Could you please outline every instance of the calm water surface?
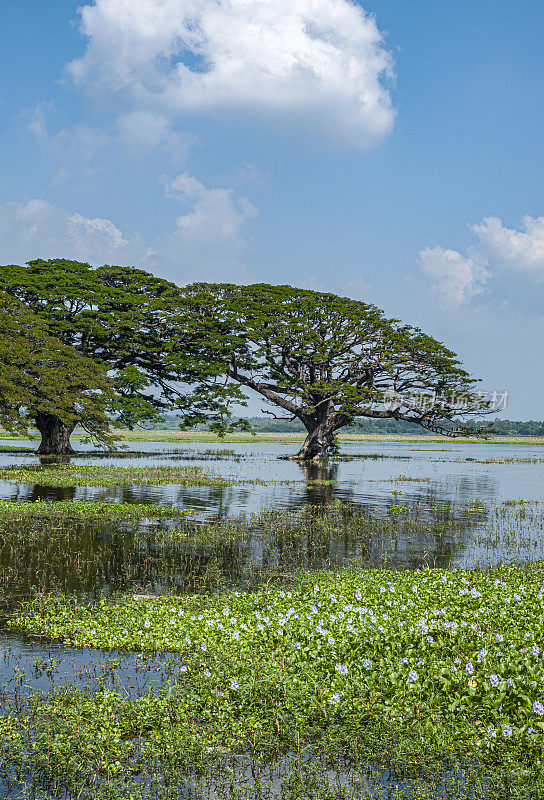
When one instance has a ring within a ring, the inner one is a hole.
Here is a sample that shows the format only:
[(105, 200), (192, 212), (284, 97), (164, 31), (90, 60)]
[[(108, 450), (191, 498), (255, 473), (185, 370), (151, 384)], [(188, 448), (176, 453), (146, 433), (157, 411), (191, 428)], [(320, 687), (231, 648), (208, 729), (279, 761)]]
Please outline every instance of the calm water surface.
[[(180, 463), (198, 466), (206, 470), (239, 479), (255, 479), (270, 481), (270, 485), (231, 486), (219, 490), (215, 487), (141, 486), (111, 488), (83, 487), (59, 490), (45, 485), (19, 485), (0, 481), (0, 498), (10, 500), (58, 499), (113, 500), (128, 502), (159, 502), (194, 510), (207, 517), (253, 513), (269, 507), (291, 509), (320, 500), (341, 499), (380, 508), (388, 507), (393, 489), (398, 491), (397, 478), (408, 477), (414, 480), (401, 485), (404, 503), (422, 502), (430, 506), (449, 504), (460, 505), (475, 499), (494, 504), (513, 499), (542, 499), (544, 483), (544, 445), (463, 444), (447, 442), (443, 444), (379, 443), (343, 443), (340, 461), (332, 461), (329, 468), (303, 467), (293, 462), (280, 460), (280, 456), (296, 452), (296, 444), (257, 443), (229, 444), (219, 451), (217, 445), (195, 443), (183, 448), (167, 443), (146, 443), (135, 444), (140, 453), (119, 457), (84, 455), (89, 446), (79, 445), (82, 455), (70, 458), (72, 464), (139, 466), (169, 466)], [(36, 456), (0, 453), (0, 467), (41, 463)], [(332, 480), (335, 486), (308, 488), (307, 482), (316, 479)], [(274, 481), (298, 482), (298, 486), (273, 484)], [(508, 459), (515, 463), (481, 463), (492, 459), (498, 462)], [(527, 459), (541, 460), (543, 463), (522, 463)], [(4, 442), (14, 446), (28, 443)]]

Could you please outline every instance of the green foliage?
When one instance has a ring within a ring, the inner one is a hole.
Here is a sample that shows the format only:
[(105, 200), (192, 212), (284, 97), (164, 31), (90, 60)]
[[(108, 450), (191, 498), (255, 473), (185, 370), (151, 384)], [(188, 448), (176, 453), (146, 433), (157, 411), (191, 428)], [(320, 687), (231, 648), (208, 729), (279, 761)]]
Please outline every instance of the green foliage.
[[(454, 353), (419, 329), (385, 317), (380, 309), (366, 303), (319, 292), (262, 284), (242, 287), (225, 284), (195, 284), (183, 292), (189, 308), (183, 328), (199, 327), (199, 346), (191, 354), (194, 371), (230, 382), (253, 389), (268, 401), (302, 422), (308, 431), (323, 428), (329, 445), (334, 431), (360, 417), (404, 420), (427, 427), (450, 421), (463, 409), (479, 414), (486, 410), (474, 394), (474, 380), (461, 366)], [(392, 391), (402, 395), (398, 408), (388, 408), (383, 402)], [(187, 414), (186, 422), (197, 423), (200, 418)], [(420, 401), (408, 400), (416, 393)]]
[(0, 291), (0, 425), (11, 432), (26, 432), (33, 419), (39, 414), (55, 415), (68, 425), (78, 421), (93, 438), (103, 442), (109, 442), (107, 412), (113, 401), (113, 387), (103, 368), (51, 335), (43, 321), (12, 297)]
[(143, 420), (160, 418), (160, 410), (169, 407), (179, 394), (175, 384), (181, 377), (180, 369), (174, 362), (172, 344), (172, 315), (180, 294), (175, 286), (144, 271), (128, 267), (105, 266), (95, 269), (88, 264), (61, 259), (42, 260), (38, 259), (23, 267), (13, 265), (2, 267), (0, 289), (14, 296), (40, 317), (51, 334), (97, 363), (112, 376), (115, 387), (115, 410), (122, 425), (131, 426)]
[[(388, 571), (301, 573), (290, 590), (266, 590), (209, 596), (163, 597), (149, 599), (126, 597), (113, 604), (104, 600), (93, 606), (70, 605), (56, 598), (35, 600), (9, 625), (13, 627), (56, 638), (71, 646), (181, 653), (181, 669), (169, 718), (198, 720), (200, 734), (211, 743), (240, 747), (252, 740), (265, 747), (292, 747), (296, 740), (310, 742), (329, 732), (345, 742), (376, 719), (394, 725), (426, 719), (438, 739), (448, 729), (455, 730), (457, 752), (478, 754), (482, 760), (499, 761), (512, 751), (528, 762), (542, 763), (544, 730), (542, 629), (543, 623), (543, 573), (541, 564), (525, 569), (518, 565), (487, 572), (479, 570), (430, 570), (417, 573)], [(164, 698), (146, 699), (150, 719), (165, 719)]]

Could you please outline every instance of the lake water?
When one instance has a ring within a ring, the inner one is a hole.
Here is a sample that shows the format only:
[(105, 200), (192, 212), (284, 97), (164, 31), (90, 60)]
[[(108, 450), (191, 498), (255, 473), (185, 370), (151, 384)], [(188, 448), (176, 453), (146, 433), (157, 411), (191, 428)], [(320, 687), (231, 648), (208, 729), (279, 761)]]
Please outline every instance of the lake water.
[[(297, 509), (305, 504), (336, 499), (354, 502), (373, 508), (387, 508), (399, 476), (412, 478), (401, 487), (404, 503), (423, 503), (429, 507), (446, 504), (459, 505), (478, 499), (490, 505), (516, 499), (542, 499), (544, 483), (544, 445), (468, 444), (444, 442), (444, 444), (360, 442), (342, 444), (341, 457), (325, 469), (315, 466), (305, 467), (279, 458), (296, 450), (295, 444), (257, 443), (229, 444), (222, 448), (204, 443), (195, 443), (183, 448), (167, 443), (137, 443), (138, 454), (119, 457), (85, 455), (90, 446), (80, 445), (81, 455), (72, 457), (71, 463), (130, 466), (167, 465), (180, 461), (240, 479), (258, 479), (266, 481), (294, 481), (300, 485), (232, 486), (219, 490), (215, 487), (145, 486), (110, 488), (81, 487), (61, 490), (41, 485), (18, 485), (0, 481), (0, 498), (10, 500), (62, 499), (93, 500), (97, 499), (130, 502), (157, 502), (189, 509), (211, 518), (257, 512), (265, 508)], [(0, 467), (39, 464), (37, 456), (0, 453)], [(308, 490), (307, 480), (321, 479), (333, 480), (335, 485)], [(6, 445), (35, 444), (5, 441)], [(531, 458), (542, 463), (527, 463)]]
[[(128, 466), (190, 465), (243, 482), (225, 487), (155, 486), (55, 488), (38, 482), (33, 485), (0, 481), (0, 499), (14, 501), (104, 500), (115, 502), (169, 504), (192, 512), (192, 520), (211, 523), (274, 509), (299, 514), (307, 507), (323, 509), (341, 500), (355, 512), (384, 520), (384, 526), (368, 540), (349, 535), (291, 539), (256, 528), (249, 536), (231, 542), (167, 541), (168, 522), (151, 520), (140, 523), (76, 522), (56, 535), (31, 541), (6, 539), (0, 546), (0, 583), (7, 612), (36, 590), (69, 593), (85, 601), (110, 592), (186, 592), (250, 586), (256, 574), (280, 576), (299, 567), (338, 567), (354, 561), (364, 566), (420, 567), (424, 564), (457, 567), (544, 558), (544, 446), (445, 443), (342, 443), (341, 456), (324, 467), (304, 466), (279, 458), (298, 449), (295, 443), (194, 444), (138, 443), (130, 446), (136, 451), (118, 456), (99, 455), (83, 444), (69, 463)], [(31, 691), (69, 685), (89, 688), (105, 687), (134, 697), (160, 686), (174, 666), (167, 657), (144, 657), (90, 650), (75, 651), (57, 644), (0, 630), (0, 701), (4, 709), (15, 709)], [(33, 465), (41, 463), (33, 453), (0, 453), (0, 467)], [(20, 446), (36, 444), (4, 441), (4, 445)], [(258, 479), (262, 484), (242, 483)]]

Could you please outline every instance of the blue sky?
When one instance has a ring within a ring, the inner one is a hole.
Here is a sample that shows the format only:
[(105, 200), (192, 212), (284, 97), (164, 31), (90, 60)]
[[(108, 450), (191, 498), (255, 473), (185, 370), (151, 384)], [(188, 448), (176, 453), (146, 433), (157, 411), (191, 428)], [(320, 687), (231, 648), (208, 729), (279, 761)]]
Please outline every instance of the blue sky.
[(376, 303), (389, 314), (418, 325), (453, 348), (486, 389), (511, 392), (508, 418), (543, 418), (544, 262), (544, 61), (542, 54), (544, 7), (541, 2), (364, 2), (333, 0), (105, 0), (82, 4), (61, 0), (50, 3), (24, 0), (1, 4), (0, 99), (0, 263), (22, 263), (32, 258), (63, 256), (98, 263), (129, 263), (146, 267), (181, 284), (197, 280), (285, 283), (339, 293)]

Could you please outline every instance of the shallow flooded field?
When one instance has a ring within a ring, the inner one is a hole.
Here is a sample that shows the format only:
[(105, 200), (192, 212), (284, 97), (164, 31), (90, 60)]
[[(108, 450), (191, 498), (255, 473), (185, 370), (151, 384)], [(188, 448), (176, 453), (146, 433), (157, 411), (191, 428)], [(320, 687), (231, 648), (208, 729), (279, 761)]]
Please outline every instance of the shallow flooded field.
[[(485, 797), (490, 785), (478, 763), (436, 763), (436, 750), (422, 758), (422, 741), (431, 741), (423, 720), (409, 747), (400, 717), (396, 729), (373, 719), (366, 733), (327, 720), (318, 724), (329, 732), (321, 743), (315, 736), (316, 721), (306, 721), (309, 735), (295, 739), (262, 729), (258, 710), (212, 711), (228, 715), (209, 740), (205, 705), (189, 732), (176, 717), (176, 738), (166, 743), (161, 714), (191, 714), (175, 700), (189, 656), (178, 646), (140, 653), (114, 638), (108, 647), (97, 646), (93, 637), (75, 648), (59, 629), (10, 624), (28, 604), (53, 595), (75, 610), (104, 598), (117, 604), (135, 595), (144, 608), (162, 594), (191, 603), (193, 598), (221, 598), (237, 591), (248, 597), (299, 587), (307, 575), (362, 574), (369, 568), (394, 577), (397, 571), (453, 570), (494, 569), (503, 565), (544, 560), (544, 449), (540, 445), (371, 442), (344, 442), (339, 456), (325, 465), (301, 465), (279, 458), (295, 450), (294, 443), (186, 444), (139, 442), (115, 456), (101, 454), (82, 444), (77, 455), (61, 461), (37, 458), (30, 449), (36, 443), (5, 440), (0, 449), (0, 585), (4, 620), (0, 636), (0, 693), (4, 746), (2, 797), (206, 797)], [(134, 713), (136, 733), (114, 731), (118, 718)], [(495, 796), (524, 797), (523, 780), (510, 779), (510, 795), (494, 788)], [(105, 719), (104, 728), (83, 734), (90, 717), (97, 714)], [(139, 702), (148, 697), (150, 719), (143, 726)], [(276, 697), (269, 713), (281, 723), (282, 704)], [(228, 714), (241, 717), (237, 729), (229, 729)], [(444, 728), (435, 746), (444, 749)], [(44, 745), (50, 735), (55, 742), (50, 751)], [(536, 631), (534, 647), (544, 649)], [(97, 735), (104, 745), (95, 752)], [(76, 741), (82, 747), (79, 767)]]

